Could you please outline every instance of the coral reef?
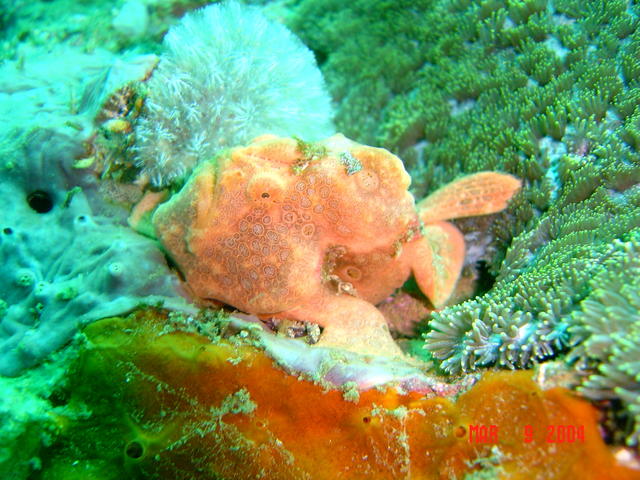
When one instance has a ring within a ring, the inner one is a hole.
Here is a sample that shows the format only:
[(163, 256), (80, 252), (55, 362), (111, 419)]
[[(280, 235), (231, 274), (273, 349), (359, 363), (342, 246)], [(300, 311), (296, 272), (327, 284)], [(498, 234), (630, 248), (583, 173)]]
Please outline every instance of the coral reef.
[[(526, 368), (537, 362), (569, 352), (601, 329), (592, 328), (590, 311), (606, 308), (617, 290), (603, 291), (592, 279), (611, 275), (629, 280), (621, 244), (637, 236), (640, 224), (638, 130), (639, 72), (636, 61), (640, 38), (638, 6), (624, 1), (606, 0), (582, 3), (571, 0), (482, 1), (352, 2), (301, 1), (288, 22), (318, 56), (330, 90), (338, 104), (336, 127), (356, 140), (384, 146), (403, 158), (413, 179), (413, 191), (421, 196), (463, 174), (491, 168), (511, 173), (524, 180), (523, 191), (491, 226), (484, 253), (477, 258), (487, 263), (495, 282), (487, 293), (432, 315), (424, 345), (448, 372), (468, 371), (493, 365), (510, 368)], [(576, 365), (587, 374), (600, 370), (584, 384), (583, 392), (606, 398), (621, 398), (634, 416), (638, 380), (629, 370), (634, 361), (623, 360), (621, 352), (633, 354), (636, 334), (624, 346), (615, 340), (596, 360)], [(628, 332), (637, 332), (637, 315), (620, 315), (618, 320)], [(358, 59), (363, 49), (372, 53), (365, 66)], [(626, 299), (624, 311), (634, 311), (633, 301)], [(480, 230), (471, 221), (462, 227)], [(628, 440), (637, 443), (637, 433)]]
[[(418, 394), (389, 387), (361, 390), (330, 388), (282, 371), (260, 350), (250, 330), (230, 331), (210, 323), (206, 325), (210, 336), (171, 330), (165, 319), (151, 312), (124, 319), (106, 319), (85, 328), (88, 342), (71, 371), (66, 387), (55, 395), (63, 408), (56, 412), (61, 428), (53, 444), (41, 452), (43, 478), (56, 479), (75, 474), (100, 474), (100, 478), (301, 479), (368, 478), (384, 479), (462, 477), (467, 472), (495, 471), (503, 478), (590, 479), (634, 479), (639, 473), (618, 466), (597, 432), (594, 409), (560, 388), (542, 391), (524, 371), (489, 374), (455, 400), (450, 395)], [(584, 441), (547, 443), (547, 425), (581, 426)], [(486, 443), (474, 440), (472, 427), (479, 425), (494, 425), (498, 435)]]
[(311, 52), (284, 26), (267, 20), (257, 8), (230, 1), (187, 14), (178, 25), (171, 28), (164, 39), (165, 51), (156, 70), (147, 85), (148, 93), (143, 114), (136, 128), (137, 162), (154, 185), (164, 186), (186, 175), (200, 162), (210, 158), (222, 149), (246, 143), (257, 135), (268, 133), (286, 136), (296, 135), (312, 141), (333, 134), (331, 103)]
[[(389, 335), (384, 317), (373, 305), (385, 299), (405, 282), (412, 270), (425, 294), (437, 305), (443, 303), (453, 290), (464, 255), (464, 240), (454, 226), (441, 220), (455, 216), (475, 215), (500, 211), (519, 186), (519, 181), (509, 176), (486, 172), (457, 181), (415, 206), (413, 197), (407, 190), (410, 180), (398, 158), (383, 150), (356, 144), (339, 134), (314, 145), (298, 140), (264, 136), (246, 147), (238, 147), (197, 169), (182, 190), (159, 208), (152, 218), (159, 239), (183, 274), (189, 287), (200, 301), (220, 301), (249, 313), (312, 322), (325, 327), (319, 343), (370, 353), (398, 355), (399, 350)], [(420, 219), (426, 223), (421, 230)]]
[[(159, 57), (135, 52), (161, 52), (160, 38), (186, 11), (205, 5), (205, 0), (0, 1), (0, 194), (5, 201), (0, 225), (0, 477), (21, 479), (224, 478), (640, 478), (636, 451), (640, 440), (640, 187), (640, 67), (640, 6), (624, 0), (397, 0), (248, 0), (261, 10), (228, 1), (188, 15), (167, 34), (161, 64), (149, 79)], [(224, 301), (254, 315), (229, 314), (187, 305), (154, 240), (135, 234), (127, 224), (152, 237), (154, 209), (174, 194), (155, 214), (155, 226), (188, 286), (204, 306)], [(336, 137), (320, 143), (307, 142), (333, 133), (330, 102), (311, 52), (280, 23), (286, 23), (312, 49), (335, 101), (339, 131), (379, 150)], [(429, 316), (418, 328), (426, 337), (404, 339), (402, 357), (388, 335), (385, 319), (402, 335), (415, 335), (417, 318)], [(264, 132), (305, 139), (260, 138), (240, 147)], [(489, 367), (535, 370), (526, 372), (481, 372)], [(574, 392), (605, 408), (603, 417)], [(288, 304), (289, 289), (307, 294)], [(175, 193), (194, 166), (196, 171), (180, 193)], [(634, 471), (619, 465), (625, 454)]]

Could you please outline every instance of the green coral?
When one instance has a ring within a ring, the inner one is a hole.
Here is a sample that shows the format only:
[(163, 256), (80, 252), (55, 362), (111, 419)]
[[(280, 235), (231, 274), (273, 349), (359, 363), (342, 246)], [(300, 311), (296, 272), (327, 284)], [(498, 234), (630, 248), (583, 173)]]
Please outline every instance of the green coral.
[(604, 269), (591, 280), (591, 292), (581, 304), (581, 309), (574, 313), (571, 323), (572, 342), (578, 345), (571, 353), (571, 357), (579, 358), (586, 368), (597, 370), (586, 377), (579, 389), (587, 397), (599, 400), (606, 399), (619, 399), (634, 422), (633, 430), (627, 438), (627, 444), (636, 445), (640, 442), (640, 242), (637, 237), (628, 242), (615, 242), (613, 252), (605, 262)]
[[(301, 0), (290, 24), (316, 53), (338, 106), (337, 129), (361, 142), (382, 146), (401, 156), (412, 176), (414, 193), (420, 197), (465, 173), (487, 170), (507, 171), (523, 179), (523, 189), (490, 227), (489, 272), (496, 278), (493, 287), (486, 293), (432, 315), (424, 346), (445, 371), (456, 373), (485, 367), (526, 368), (537, 362), (569, 353), (586, 377), (581, 391), (592, 398), (619, 398), (629, 414), (639, 420), (637, 361), (640, 341), (637, 294), (620, 286), (635, 284), (629, 258), (640, 237), (640, 71), (640, 7), (623, 0), (482, 0), (355, 1), (351, 2)], [(618, 319), (606, 329), (592, 319), (604, 314)], [(638, 426), (627, 441), (638, 444)], [(594, 346), (605, 340), (606, 346), (594, 353)], [(366, 50), (367, 64), (358, 60)]]
[[(382, 146), (400, 155), (411, 169), (416, 194), (422, 195), (464, 173), (487, 169), (507, 170), (526, 179), (538, 198), (552, 188), (543, 176), (554, 156), (540, 147), (542, 138), (563, 139), (567, 127), (584, 120), (592, 131), (603, 121), (628, 123), (627, 117), (632, 114), (630, 92), (638, 88), (617, 73), (623, 58), (628, 70), (633, 71), (637, 39), (635, 14), (620, 7), (619, 2), (604, 2), (601, 7), (579, 8), (569, 2), (554, 2), (555, 8), (543, 1), (407, 1), (397, 2), (358, 0), (345, 7), (341, 1), (301, 1), (290, 24), (316, 53), (338, 106), (337, 129), (360, 142)], [(530, 221), (530, 212), (518, 211), (513, 224)], [(583, 23), (600, 34), (596, 41), (584, 30)], [(589, 12), (604, 10), (609, 16), (588, 17)], [(606, 35), (619, 41), (601, 44)], [(366, 50), (368, 63), (358, 61)], [(579, 152), (586, 146), (574, 144)], [(611, 118), (602, 117), (611, 111)]]

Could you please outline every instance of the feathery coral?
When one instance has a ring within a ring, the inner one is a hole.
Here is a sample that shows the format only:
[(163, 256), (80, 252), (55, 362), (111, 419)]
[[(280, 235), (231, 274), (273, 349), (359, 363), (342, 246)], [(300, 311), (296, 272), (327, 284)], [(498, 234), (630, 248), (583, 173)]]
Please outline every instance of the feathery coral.
[(136, 127), (137, 145), (137, 162), (154, 185), (166, 185), (190, 172), (199, 162), (212, 156), (221, 149), (243, 144), (263, 132), (281, 135), (296, 135), (312, 139), (323, 138), (332, 133), (330, 100), (312, 54), (286, 27), (265, 19), (257, 7), (244, 6), (236, 2), (223, 2), (186, 15), (165, 37), (165, 51), (156, 70), (147, 84), (148, 92), (143, 114)]
[(587, 397), (600, 400), (620, 398), (628, 416), (632, 417), (634, 426), (627, 438), (629, 444), (637, 446), (640, 442), (640, 243), (638, 238), (640, 232), (636, 232), (635, 237), (628, 242), (614, 241), (614, 246), (605, 262), (606, 268), (601, 270), (590, 282), (590, 293), (581, 304), (581, 310), (574, 312), (569, 331), (572, 336), (572, 343), (578, 345), (571, 353), (571, 358), (579, 357), (583, 363), (595, 372), (591, 374), (583, 381), (580, 391)]

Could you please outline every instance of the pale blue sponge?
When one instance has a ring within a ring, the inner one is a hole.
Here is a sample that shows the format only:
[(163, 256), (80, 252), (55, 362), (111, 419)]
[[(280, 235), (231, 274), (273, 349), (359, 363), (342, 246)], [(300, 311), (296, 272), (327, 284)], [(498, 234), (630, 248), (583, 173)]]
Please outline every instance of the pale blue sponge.
[(6, 136), (0, 144), (0, 197), (6, 199), (0, 215), (0, 375), (13, 376), (47, 358), (49, 354), (69, 342), (82, 325), (100, 318), (127, 313), (142, 303), (183, 309), (187, 304), (180, 296), (179, 281), (169, 271), (163, 256), (153, 241), (137, 234), (113, 218), (103, 215), (88, 200), (95, 196), (96, 180), (90, 172), (73, 169), (69, 160), (83, 152), (80, 141), (50, 129), (36, 129), (29, 132), (16, 132), (10, 143)]

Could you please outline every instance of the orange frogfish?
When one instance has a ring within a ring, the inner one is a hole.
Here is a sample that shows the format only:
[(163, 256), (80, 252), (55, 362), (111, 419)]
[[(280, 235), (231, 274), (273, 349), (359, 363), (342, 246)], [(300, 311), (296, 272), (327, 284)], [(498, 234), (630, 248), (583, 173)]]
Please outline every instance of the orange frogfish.
[(385, 319), (375, 305), (389, 296), (413, 274), (420, 288), (436, 308), (442, 306), (454, 289), (463, 264), (465, 247), (462, 233), (446, 219), (500, 212), (520, 186), (520, 181), (509, 175), (486, 171), (466, 176), (440, 189), (416, 205), (413, 195), (409, 192), (410, 178), (400, 159), (384, 149), (361, 145), (338, 134), (311, 146), (295, 139), (261, 136), (247, 146), (235, 148), (196, 169), (180, 192), (158, 208), (153, 217), (154, 228), (165, 250), (180, 269), (193, 296), (202, 303), (221, 302), (264, 319), (272, 317), (316, 323), (325, 328), (317, 345), (343, 348), (367, 354), (402, 355), (389, 333)]

